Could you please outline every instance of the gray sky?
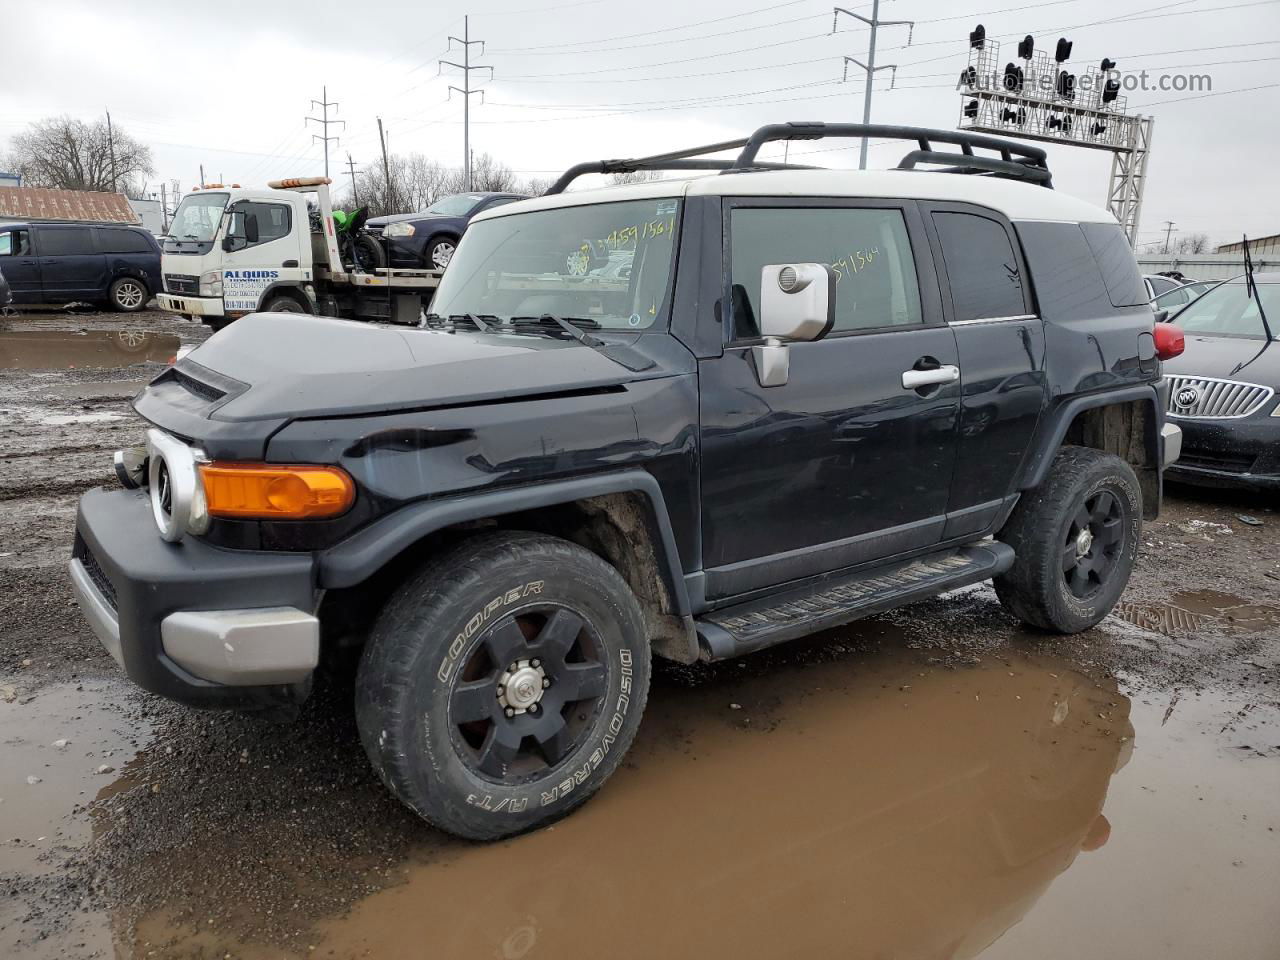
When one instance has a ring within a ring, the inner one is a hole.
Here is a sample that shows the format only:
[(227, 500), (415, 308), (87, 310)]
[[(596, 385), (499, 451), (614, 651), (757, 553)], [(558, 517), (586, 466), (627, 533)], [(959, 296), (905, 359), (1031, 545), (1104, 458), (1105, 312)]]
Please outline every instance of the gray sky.
[[(1, 0), (6, 68), (0, 91), (0, 145), (31, 120), (62, 112), (90, 120), (110, 107), (114, 122), (153, 147), (160, 178), (195, 185), (203, 161), (207, 178), (249, 183), (321, 171), (322, 154), (303, 118), (325, 84), (347, 125), (329, 163), (335, 180), (349, 151), (361, 167), (378, 159), (377, 116), (384, 117), (392, 152), (421, 151), (451, 166), (462, 163), (462, 102), (446, 90), (459, 76), (437, 76), (437, 58), (462, 59), (459, 47), (446, 54), (447, 34), (461, 35), (466, 12), (472, 37), (487, 42), (473, 60), (494, 66), (482, 105), (473, 97), (472, 147), (491, 153), (525, 176), (548, 176), (579, 160), (641, 154), (741, 135), (763, 123), (787, 120), (860, 120), (862, 82), (840, 83), (844, 53), (865, 59), (867, 31), (842, 15), (839, 33), (832, 35), (832, 6), (816, 0), (777, 3), (584, 0), (496, 0), (463, 4), (225, 0), (212, 6), (143, 0), (114, 5), (66, 0), (53, 5)], [(1157, 117), (1140, 243), (1163, 237), (1163, 220), (1176, 220), (1176, 235), (1202, 231), (1221, 241), (1280, 233), (1280, 195), (1273, 152), (1280, 148), (1280, 0), (1058, 0), (885, 0), (881, 18), (917, 21), (909, 48), (906, 26), (881, 29), (878, 62), (900, 64), (895, 90), (885, 72), (877, 82), (873, 121), (953, 128), (960, 112), (954, 81), (967, 59), (967, 33), (978, 21), (1011, 52), (1016, 39), (1029, 32), (1047, 49), (1063, 34), (1074, 41), (1073, 62), (1088, 66), (1110, 56), (1124, 70), (1211, 74), (1214, 93), (1269, 84), (1271, 88), (1190, 100), (1188, 92), (1131, 92), (1130, 108)], [(1102, 205), (1111, 154), (1050, 145), (1056, 188)], [(856, 166), (856, 145), (811, 156), (821, 166)], [(905, 149), (897, 144), (872, 147), (871, 166), (893, 166)], [(796, 144), (792, 160), (815, 147), (828, 145)]]

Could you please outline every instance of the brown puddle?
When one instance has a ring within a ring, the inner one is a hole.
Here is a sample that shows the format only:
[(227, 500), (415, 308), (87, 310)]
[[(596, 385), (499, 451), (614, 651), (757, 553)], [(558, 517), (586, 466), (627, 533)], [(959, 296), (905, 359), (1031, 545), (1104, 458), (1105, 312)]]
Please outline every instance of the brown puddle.
[(1280, 626), (1280, 607), (1257, 603), (1229, 594), (1211, 590), (1177, 593), (1167, 602), (1120, 601), (1113, 612), (1129, 622), (1143, 628), (1171, 636), (1195, 633), (1206, 628), (1252, 633)]
[[(258, 887), (217, 882), (235, 863), (230, 824), (250, 825), (251, 815), (201, 816), (218, 793), (290, 792), (287, 783), (250, 765), (192, 792), (163, 792), (165, 816), (181, 820), (181, 857), (211, 882), (194, 891), (172, 886), (182, 874), (157, 874), (159, 911), (87, 915), (93, 931), (73, 930), (75, 945), (114, 939), (114, 952), (66, 949), (64, 936), (6, 953), (6, 933), (22, 930), (0, 910), (0, 955), (42, 957), (416, 958), (653, 957), (1049, 958), (1100, 957), (1271, 960), (1280, 955), (1280, 923), (1273, 906), (1280, 879), (1280, 715), (1274, 704), (1184, 693), (1130, 702), (1111, 681), (1095, 682), (1066, 660), (1010, 652), (953, 670), (929, 654), (886, 647), (883, 653), (853, 653), (829, 646), (817, 662), (802, 655), (685, 674), (664, 672), (652, 693), (640, 737), (621, 770), (592, 802), (550, 828), (490, 846), (457, 842), (410, 822), (411, 842), (374, 857), (358, 838), (404, 829), (382, 808), (331, 838), (332, 852), (300, 843), (260, 854), (275, 870), (257, 882), (294, 890), (324, 884), (355, 893), (349, 909), (310, 920)], [(122, 816), (111, 823), (112, 793), (136, 788), (137, 775), (113, 784), (82, 776), (66, 792), (101, 786), (94, 815), (119, 839), (146, 842)], [(297, 827), (275, 797), (261, 797), (258, 828), (286, 838)], [(344, 748), (322, 745), (298, 763), (353, 761)], [(283, 937), (266, 904), (288, 916)], [(135, 762), (150, 767), (158, 742)]]
[(57, 331), (18, 331), (0, 332), (0, 369), (24, 369), (111, 368), (146, 362), (168, 363), (173, 361), (179, 352), (180, 340), (177, 336), (141, 330), (119, 329), (75, 332)]

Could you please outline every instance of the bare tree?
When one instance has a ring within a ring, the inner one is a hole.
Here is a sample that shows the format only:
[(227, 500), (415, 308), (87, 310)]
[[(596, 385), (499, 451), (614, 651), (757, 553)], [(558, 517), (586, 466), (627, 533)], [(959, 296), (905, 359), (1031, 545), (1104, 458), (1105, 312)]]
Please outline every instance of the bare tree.
[(155, 173), (151, 150), (124, 132), (118, 125), (114, 126), (109, 137), (105, 119), (89, 123), (67, 116), (38, 120), (25, 131), (13, 137), (6, 163), (23, 177), (23, 181), (32, 186), (80, 190), (119, 191), (129, 194), (139, 192), (142, 179)]
[(655, 170), (638, 170), (625, 173), (616, 173), (611, 175), (611, 183), (617, 185), (648, 182), (661, 180), (665, 174), (661, 171)]
[[(458, 168), (448, 168), (420, 153), (406, 155), (391, 154), (386, 164), (390, 174), (390, 184), (381, 162), (372, 163), (357, 174), (356, 194), (373, 217), (422, 211), (443, 197), (465, 192), (465, 172)], [(472, 170), (473, 190), (484, 192), (506, 192), (539, 195), (550, 185), (551, 180), (522, 181), (510, 168), (486, 153), (475, 156)], [(339, 208), (356, 206), (349, 187), (335, 197), (335, 203)]]
[(1201, 254), (1207, 252), (1211, 241), (1207, 233), (1200, 232), (1183, 235), (1178, 240), (1175, 246), (1175, 252), (1183, 254)]

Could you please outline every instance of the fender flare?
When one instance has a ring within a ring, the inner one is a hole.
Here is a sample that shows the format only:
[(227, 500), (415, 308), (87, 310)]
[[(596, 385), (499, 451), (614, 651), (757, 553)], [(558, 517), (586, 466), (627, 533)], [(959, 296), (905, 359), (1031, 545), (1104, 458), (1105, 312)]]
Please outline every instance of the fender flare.
[(1163, 410), (1155, 384), (1147, 383), (1104, 393), (1076, 396), (1061, 404), (1049, 414), (1049, 418), (1041, 433), (1042, 440), (1036, 443), (1024, 468), (1018, 488), (1024, 490), (1036, 488), (1044, 482), (1071, 424), (1078, 414), (1086, 410), (1139, 401), (1151, 404), (1153, 415), (1147, 418), (1144, 441), (1149, 461), (1157, 465), (1161, 464), (1160, 431), (1164, 421)]
[(451, 525), (616, 493), (639, 493), (647, 499), (658, 534), (655, 552), (678, 616), (688, 616), (691, 612), (673, 529), (660, 486), (654, 476), (640, 469), (569, 479), (471, 495), (415, 502), (384, 516), (317, 555), (317, 577), (320, 588), (342, 588), (358, 585), (403, 551), (431, 533)]
[(307, 313), (314, 315), (318, 313), (316, 305), (310, 296), (306, 292), (301, 281), (287, 281), (276, 281), (267, 286), (259, 296), (258, 305), (258, 310), (262, 310), (271, 297), (278, 292), (285, 291), (294, 295), (293, 298), (300, 301)]

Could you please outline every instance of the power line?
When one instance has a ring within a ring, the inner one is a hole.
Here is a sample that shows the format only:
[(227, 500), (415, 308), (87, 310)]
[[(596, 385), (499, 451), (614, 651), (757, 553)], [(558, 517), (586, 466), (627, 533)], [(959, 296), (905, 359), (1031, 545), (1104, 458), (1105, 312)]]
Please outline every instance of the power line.
[[(880, 0), (873, 0), (872, 16), (868, 18), (860, 14), (841, 7), (834, 7), (832, 33), (835, 34), (839, 15), (843, 13), (867, 24), (870, 30), (867, 59), (865, 63), (853, 57), (844, 56), (844, 75), (843, 80), (848, 81), (848, 63), (852, 63), (863, 69), (865, 77), (863, 119), (864, 124), (870, 124), (872, 97), (876, 71), (888, 69), (892, 70), (896, 79), (897, 64), (877, 66), (875, 62), (878, 30), (880, 26), (896, 26), (907, 25), (909, 29), (907, 46), (909, 46), (914, 28), (914, 21), (883, 21), (879, 19)], [(868, 138), (864, 136), (860, 140), (859, 169), (865, 169), (867, 160)]]
[(320, 101), (312, 100), (310, 105), (313, 109), (318, 106), (322, 109), (322, 117), (318, 118), (308, 115), (303, 122), (315, 122), (322, 125), (323, 135), (312, 134), (313, 141), (322, 141), (324, 149), (324, 163), (325, 177), (329, 178), (329, 146), (330, 140), (337, 144), (339, 137), (328, 135), (328, 127), (332, 124), (341, 124), (345, 130), (345, 121), (329, 119), (328, 113), (329, 107), (334, 107), (337, 113), (338, 103), (327, 101), (327, 85), (322, 90), (322, 97)]
[(470, 58), (470, 47), (478, 44), (482, 56), (484, 53), (484, 41), (469, 39), (469, 17), (464, 17), (464, 30), (462, 38), (449, 36), (450, 49), (453, 42), (461, 44), (463, 55), (463, 64), (445, 60), (439, 60), (441, 70), (447, 65), (462, 71), (463, 87), (448, 85), (449, 96), (456, 91), (463, 95), (464, 107), (464, 155), (465, 191), (472, 191), (472, 161), (469, 143), (470, 123), (470, 98), (473, 93), (479, 93), (483, 104), (483, 90), (472, 89), (470, 77), (472, 71), (481, 70), (488, 70), (492, 78), (493, 67), (486, 65), (472, 65)]

